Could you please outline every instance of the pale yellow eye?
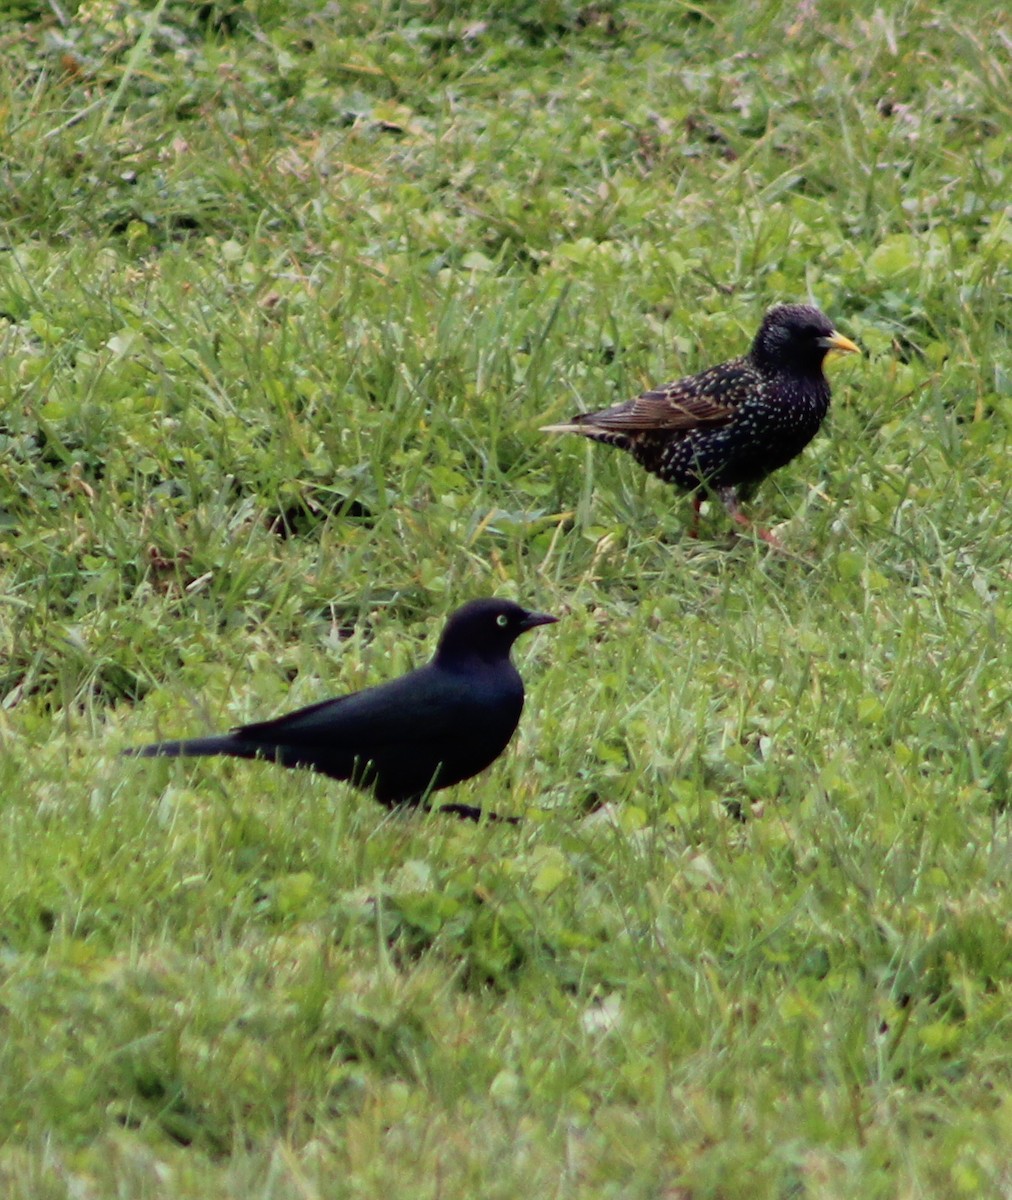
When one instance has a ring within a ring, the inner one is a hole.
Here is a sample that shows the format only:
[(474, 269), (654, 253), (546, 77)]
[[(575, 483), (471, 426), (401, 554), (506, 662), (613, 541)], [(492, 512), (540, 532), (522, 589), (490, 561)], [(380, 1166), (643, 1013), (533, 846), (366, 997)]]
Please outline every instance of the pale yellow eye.
[(501, 628), (506, 628), (509, 623), (509, 617), (505, 614), (500, 614), (496, 619), (497, 625)]

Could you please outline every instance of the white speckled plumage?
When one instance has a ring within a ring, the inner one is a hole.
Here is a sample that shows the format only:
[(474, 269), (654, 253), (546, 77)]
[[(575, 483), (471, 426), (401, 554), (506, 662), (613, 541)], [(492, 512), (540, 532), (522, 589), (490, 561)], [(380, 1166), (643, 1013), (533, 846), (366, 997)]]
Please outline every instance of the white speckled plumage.
[(824, 358), (831, 351), (857, 351), (855, 344), (835, 331), (829, 319), (817, 308), (805, 305), (778, 305), (767, 311), (748, 354), (647, 392), (627, 402), (598, 412), (578, 415), (567, 424), (546, 427), (549, 431), (572, 432), (626, 450), (647, 470), (675, 486), (700, 494), (719, 493), (736, 521), (747, 523), (737, 509), (738, 489), (750, 490), (769, 474), (795, 458), (819, 431), (830, 406), (830, 388), (823, 372)]

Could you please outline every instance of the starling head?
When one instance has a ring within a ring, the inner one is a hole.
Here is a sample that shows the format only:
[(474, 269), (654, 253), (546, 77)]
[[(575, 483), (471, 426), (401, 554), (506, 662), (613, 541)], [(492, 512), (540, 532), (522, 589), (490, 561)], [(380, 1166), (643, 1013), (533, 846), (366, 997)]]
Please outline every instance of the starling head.
[(767, 311), (751, 348), (750, 357), (757, 366), (768, 369), (804, 374), (820, 374), (825, 356), (831, 351), (860, 353), (856, 344), (836, 331), (827, 317), (818, 309), (811, 305), (784, 305), (773, 306)]
[(443, 664), (477, 658), (492, 662), (508, 658), (512, 644), (523, 633), (538, 626), (557, 622), (556, 617), (527, 610), (512, 601), (492, 598), (471, 601), (452, 614), (441, 635), (436, 654), (436, 661)]

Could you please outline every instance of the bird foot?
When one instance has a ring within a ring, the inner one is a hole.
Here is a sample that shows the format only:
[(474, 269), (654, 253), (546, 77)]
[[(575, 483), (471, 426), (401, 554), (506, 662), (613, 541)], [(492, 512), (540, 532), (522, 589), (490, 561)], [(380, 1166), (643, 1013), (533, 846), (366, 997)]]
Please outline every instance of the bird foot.
[(756, 536), (772, 548), (778, 551), (786, 552), (786, 547), (769, 529), (755, 525), (743, 516), (734, 518), (735, 522), (743, 529)]
[(486, 810), (473, 806), (456, 803), (435, 806), (427, 805), (425, 810), (454, 815), (463, 820), (478, 822), (484, 817), (487, 821), (515, 825), (521, 823), (521, 817), (503, 816), (490, 810)]
[(783, 543), (770, 531), (764, 528), (756, 526), (752, 526), (753, 530), (761, 540), (767, 543), (770, 547), (783, 552), (786, 549)]
[(734, 488), (721, 488), (720, 496), (730, 517), (735, 524), (755, 535), (775, 549), (783, 551), (785, 547), (771, 531), (756, 525), (742, 512)]

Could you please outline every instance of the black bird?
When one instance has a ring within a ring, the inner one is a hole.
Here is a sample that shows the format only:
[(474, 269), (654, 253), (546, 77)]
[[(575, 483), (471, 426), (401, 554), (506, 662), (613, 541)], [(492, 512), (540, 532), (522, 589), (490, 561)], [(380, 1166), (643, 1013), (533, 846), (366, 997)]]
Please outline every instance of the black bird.
[[(767, 311), (748, 354), (647, 392), (627, 402), (598, 412), (575, 415), (570, 423), (543, 427), (548, 432), (573, 432), (630, 452), (640, 465), (663, 480), (694, 494), (694, 517), (690, 536), (695, 536), (700, 504), (709, 492), (720, 497), (732, 519), (741, 526), (751, 526), (739, 507), (739, 492), (747, 497), (761, 480), (796, 457), (816, 435), (828, 411), (831, 392), (822, 367), (828, 352), (860, 352), (854, 342), (837, 332), (826, 316), (814, 306), (778, 304)], [(759, 529), (762, 538), (777, 546), (774, 535)]]
[[(466, 604), (449, 617), (431, 662), (392, 681), (338, 698), (317, 703), (272, 720), (238, 727), (229, 734), (140, 746), (123, 752), (135, 756), (225, 756), (266, 759), (287, 767), (306, 767), (373, 792), (377, 800), (390, 807), (425, 802), (430, 793), (470, 778), (489, 766), (506, 748), (518, 724), (524, 702), (524, 684), (509, 655), (514, 641), (524, 632), (558, 619), (501, 599), (479, 599)], [(476, 821), (482, 810), (468, 805), (452, 804), (440, 809)]]

